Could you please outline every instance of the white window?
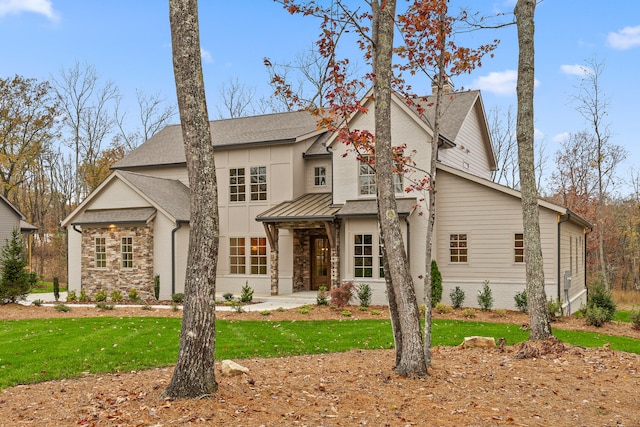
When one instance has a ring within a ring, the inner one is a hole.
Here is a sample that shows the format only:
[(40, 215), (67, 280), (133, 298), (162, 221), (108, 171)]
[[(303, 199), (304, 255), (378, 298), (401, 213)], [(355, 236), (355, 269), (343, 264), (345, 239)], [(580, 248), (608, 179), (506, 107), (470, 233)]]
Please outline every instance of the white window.
[(251, 250), (250, 254), (251, 264), (251, 269), (250, 274), (255, 274), (262, 275), (267, 274), (267, 249), (266, 238), (262, 237), (258, 238), (251, 238)]
[(373, 277), (373, 236), (370, 234), (356, 234), (354, 237), (354, 276), (360, 278), (369, 278)]
[(230, 274), (245, 274), (246, 270), (246, 259), (245, 238), (239, 237), (230, 238), (229, 248), (230, 250)]
[(133, 268), (133, 237), (121, 237), (121, 267), (124, 269), (129, 269)]
[(468, 260), (468, 245), (467, 234), (450, 234), (450, 262), (455, 263), (466, 263)]
[(96, 237), (94, 243), (95, 252), (95, 256), (94, 260), (95, 268), (106, 268), (106, 237)]
[[(359, 190), (361, 195), (376, 195), (376, 187), (375, 174), (373, 166), (375, 161), (372, 155), (362, 155), (359, 164)], [(403, 184), (402, 175), (396, 171), (393, 173), (394, 193), (403, 193)], [(401, 166), (397, 166), (396, 170), (402, 170)]]
[(322, 166), (323, 167), (315, 167), (314, 170), (314, 186), (326, 186), (326, 168)]
[(261, 166), (257, 167), (250, 167), (250, 195), (251, 201), (262, 201), (267, 200), (267, 183), (266, 166)]
[(245, 201), (245, 168), (230, 168), (229, 171), (229, 186), (230, 202), (241, 202)]

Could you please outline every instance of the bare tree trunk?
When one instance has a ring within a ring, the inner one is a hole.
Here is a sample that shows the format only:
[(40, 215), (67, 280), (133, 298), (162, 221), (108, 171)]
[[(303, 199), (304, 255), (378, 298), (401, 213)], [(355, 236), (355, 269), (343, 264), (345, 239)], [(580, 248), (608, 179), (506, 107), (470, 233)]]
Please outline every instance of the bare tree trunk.
[(373, 68), (375, 76), (374, 88), (375, 106), (375, 130), (376, 182), (378, 201), (378, 215), (387, 257), (388, 272), (392, 286), (390, 294), (394, 296), (397, 311), (393, 313), (394, 334), (398, 333), (394, 326), (399, 326), (402, 346), (395, 370), (397, 374), (424, 376), (427, 372), (422, 346), (419, 311), (413, 282), (409, 268), (397, 211), (393, 178), (393, 160), (391, 138), (391, 88), (394, 21), (396, 0), (372, 1), (374, 52)]
[(216, 391), (218, 387), (215, 377), (214, 363), (215, 347), (215, 283), (218, 252), (219, 224), (214, 155), (210, 131), (202, 71), (198, 21), (197, 0), (170, 0), (170, 18), (172, 37), (172, 47), (176, 88), (184, 141), (191, 194), (190, 236), (185, 287), (184, 309), (178, 359), (171, 382), (161, 395), (166, 398), (174, 399), (202, 397)]
[(552, 336), (544, 286), (544, 276), (539, 221), (539, 213), (534, 164), (534, 112), (533, 108), (534, 86), (534, 16), (536, 0), (518, 0), (514, 12), (518, 29), (519, 55), (517, 86), (517, 98), (518, 102), (516, 131), (518, 144), (518, 152), (523, 214), (525, 258), (526, 268), (526, 286), (530, 326), (530, 340), (543, 340)]

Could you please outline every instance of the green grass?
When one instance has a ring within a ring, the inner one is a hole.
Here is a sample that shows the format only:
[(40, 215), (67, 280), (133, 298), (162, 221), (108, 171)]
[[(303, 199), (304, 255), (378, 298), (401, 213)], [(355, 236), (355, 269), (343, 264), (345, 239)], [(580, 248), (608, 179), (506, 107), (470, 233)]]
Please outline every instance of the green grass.
[[(144, 317), (136, 318), (102, 317), (95, 318), (0, 321), (0, 389), (19, 384), (39, 382), (54, 379), (79, 377), (85, 373), (100, 373), (136, 370), (174, 364), (177, 357), (181, 319)], [(342, 352), (351, 349), (387, 349), (393, 347), (390, 320), (358, 320), (344, 319), (320, 321), (218, 321), (216, 358), (220, 360), (259, 357), (263, 358), (316, 353)], [(505, 339), (508, 346), (528, 339), (528, 334), (517, 325), (436, 319), (433, 323), (433, 345), (451, 346), (460, 344), (465, 336), (479, 335)], [(554, 330), (554, 334), (565, 342), (586, 347), (598, 347), (608, 342), (612, 349), (640, 353), (637, 339), (574, 331)]]
[[(53, 282), (38, 281), (35, 285), (31, 290), (30, 293), (34, 294), (41, 293), (53, 293)], [(60, 292), (65, 292), (67, 287), (62, 284), (60, 284)]]

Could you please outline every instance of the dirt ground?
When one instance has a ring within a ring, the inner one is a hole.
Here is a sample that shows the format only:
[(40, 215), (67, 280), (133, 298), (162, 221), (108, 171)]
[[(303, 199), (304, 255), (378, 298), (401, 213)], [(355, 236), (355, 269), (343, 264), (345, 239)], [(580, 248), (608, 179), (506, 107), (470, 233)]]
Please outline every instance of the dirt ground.
[[(518, 346), (490, 349), (434, 348), (430, 375), (420, 379), (400, 378), (393, 373), (394, 354), (392, 350), (361, 351), (271, 359), (250, 359), (236, 361), (250, 369), (248, 375), (225, 377), (218, 373), (219, 392), (199, 400), (165, 401), (158, 397), (171, 379), (172, 367), (11, 387), (0, 392), (0, 426), (151, 426), (202, 425), (239, 427), (276, 426), (603, 426), (640, 426), (640, 405), (636, 402), (640, 383), (640, 355), (612, 351), (607, 348), (588, 349), (545, 341), (534, 346)], [(60, 313), (49, 307), (10, 306), (0, 306), (0, 319), (105, 316), (180, 316), (180, 312), (164, 309), (118, 308), (112, 311), (74, 307), (69, 313)], [(218, 312), (218, 319), (247, 319), (268, 321), (344, 318), (337, 309), (314, 307), (308, 314), (300, 314), (297, 309), (263, 315), (259, 313)], [(563, 319), (552, 324), (554, 328), (580, 329), (640, 338), (640, 332), (623, 323), (611, 323), (601, 328), (588, 327), (582, 319)], [(474, 320), (527, 325), (527, 316), (517, 312), (509, 312), (504, 316), (477, 311)], [(383, 308), (374, 307), (382, 313), (360, 312), (353, 306), (351, 318), (387, 318), (389, 313)], [(460, 310), (455, 312), (442, 317), (463, 319)]]

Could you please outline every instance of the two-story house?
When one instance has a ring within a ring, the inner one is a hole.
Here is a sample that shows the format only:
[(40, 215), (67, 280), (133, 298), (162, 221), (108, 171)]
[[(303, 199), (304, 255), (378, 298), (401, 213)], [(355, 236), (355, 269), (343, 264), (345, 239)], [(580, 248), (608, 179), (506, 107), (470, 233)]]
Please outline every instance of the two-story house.
[[(344, 281), (369, 284), (374, 291), (374, 304), (386, 302), (376, 210), (374, 175), (372, 169), (333, 133), (317, 128), (316, 119), (306, 111), (211, 121), (219, 196), (220, 232), (217, 291), (237, 293), (246, 282), (258, 293), (285, 294), (333, 286)], [(189, 193), (185, 157), (180, 125), (167, 126), (115, 165), (113, 173), (61, 223), (68, 229), (70, 290), (84, 289), (90, 295), (100, 290), (137, 288), (144, 297), (153, 295), (153, 278), (159, 275), (161, 300), (183, 291), (189, 230)], [(479, 91), (447, 93), (444, 99), (438, 155), (437, 206), (433, 254), (442, 274), (445, 303), (450, 290), (459, 285), (467, 294), (465, 305), (476, 306), (476, 292), (487, 279), (494, 291), (495, 307), (514, 308), (513, 296), (525, 286), (524, 245), (520, 193), (490, 181), (496, 162)], [(418, 166), (396, 177), (399, 214), (418, 297), (422, 297), (422, 276), (425, 272), (426, 194), (407, 189), (411, 181), (421, 179), (430, 162), (433, 109), (431, 102), (424, 102), (424, 115), (394, 94), (392, 116), (392, 144), (403, 147)], [(547, 296), (578, 307), (585, 301), (585, 237), (590, 225), (563, 207), (540, 200), (539, 205)], [(373, 130), (373, 101), (368, 100), (369, 114), (358, 114), (349, 121), (351, 128)]]

